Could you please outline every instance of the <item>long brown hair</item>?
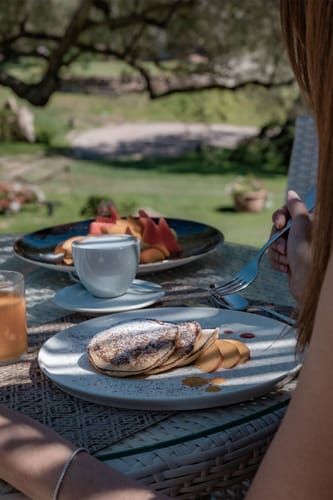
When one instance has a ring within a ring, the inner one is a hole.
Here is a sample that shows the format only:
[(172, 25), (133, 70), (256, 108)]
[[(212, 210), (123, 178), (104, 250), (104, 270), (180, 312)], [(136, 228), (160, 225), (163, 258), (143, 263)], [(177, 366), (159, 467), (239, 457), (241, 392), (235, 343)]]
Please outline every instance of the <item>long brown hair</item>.
[(301, 90), (309, 103), (317, 126), (319, 154), (318, 163), (316, 208), (312, 242), (312, 263), (308, 279), (302, 299), (302, 306), (298, 322), (298, 347), (302, 349), (310, 340), (321, 287), (331, 250), (333, 229), (333, 0), (280, 0), (280, 8), (282, 32), (286, 42), (290, 62)]

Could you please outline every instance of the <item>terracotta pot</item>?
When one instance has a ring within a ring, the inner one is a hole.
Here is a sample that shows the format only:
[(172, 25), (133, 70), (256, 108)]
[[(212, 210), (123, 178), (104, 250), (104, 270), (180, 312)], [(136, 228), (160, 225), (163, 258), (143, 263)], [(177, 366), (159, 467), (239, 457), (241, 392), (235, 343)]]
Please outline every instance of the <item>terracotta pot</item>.
[(256, 191), (250, 192), (234, 193), (233, 198), (234, 196), (234, 202), (235, 206), (238, 211), (254, 212), (258, 212), (262, 211), (265, 206), (267, 195), (267, 191), (263, 189)]
[(0, 199), (0, 213), (3, 213), (4, 212), (9, 208), (10, 200), (6, 199)]

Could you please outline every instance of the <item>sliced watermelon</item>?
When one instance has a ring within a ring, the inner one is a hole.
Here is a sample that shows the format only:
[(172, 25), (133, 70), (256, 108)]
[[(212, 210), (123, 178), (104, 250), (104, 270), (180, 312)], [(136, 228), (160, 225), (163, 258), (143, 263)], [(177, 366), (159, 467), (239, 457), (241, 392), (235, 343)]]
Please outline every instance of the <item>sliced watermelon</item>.
[(109, 201), (108, 206), (109, 215), (110, 217), (112, 222), (114, 222), (116, 220), (121, 218), (117, 210), (111, 201), (110, 203)]
[(105, 222), (113, 222), (121, 218), (119, 214), (112, 201), (109, 201), (107, 204), (105, 201), (101, 201), (99, 205), (97, 213), (96, 220), (103, 221), (100, 219), (106, 219)]
[(160, 236), (164, 244), (172, 256), (173, 255), (178, 255), (180, 254), (182, 250), (178, 243), (176, 238), (165, 218), (161, 217), (159, 220), (158, 227)]
[(97, 215), (101, 215), (104, 216), (108, 214), (109, 212), (108, 208), (108, 204), (104, 201), (101, 201), (99, 204), (97, 212)]
[[(177, 256), (181, 254), (182, 250), (173, 231), (168, 224), (165, 218), (160, 217), (157, 224), (144, 210), (140, 210), (140, 215), (139, 219), (129, 216), (125, 219), (121, 219), (115, 208), (110, 203), (110, 217), (99, 215), (96, 218), (89, 226), (88, 235), (118, 234), (131, 234), (136, 237), (141, 241), (141, 249), (143, 253), (142, 258), (142, 262), (149, 262), (149, 259), (153, 259), (152, 261), (160, 260), (172, 256)], [(154, 247), (154, 251), (147, 251), (150, 247)]]
[(106, 223), (108, 224), (113, 223), (113, 222), (109, 216), (105, 216), (97, 215), (95, 219), (95, 222)]
[(107, 230), (106, 228), (107, 226), (112, 224), (113, 227), (114, 225), (114, 223), (107, 222), (109, 223), (95, 221), (90, 223), (88, 233), (90, 235), (99, 236), (97, 235), (107, 234)]
[(98, 235), (102, 234), (101, 231), (101, 223), (97, 222), (93, 221), (95, 222), (90, 223), (88, 231), (89, 236), (90, 235)]
[(138, 210), (139, 216), (139, 217), (150, 218), (146, 211), (144, 209), (140, 209)]
[[(110, 222), (99, 221), (95, 221), (90, 224), (89, 229), (89, 234), (96, 234), (94, 235), (103, 234), (126, 234), (131, 226), (129, 222), (125, 219), (118, 219), (111, 223), (109, 218), (108, 221)], [(140, 233), (135, 233), (135, 229), (130, 232), (136, 237), (140, 236)]]
[(143, 227), (142, 241), (149, 246), (160, 248), (167, 258), (170, 254), (160, 234), (159, 227), (151, 218), (147, 217), (140, 217), (139, 220)]

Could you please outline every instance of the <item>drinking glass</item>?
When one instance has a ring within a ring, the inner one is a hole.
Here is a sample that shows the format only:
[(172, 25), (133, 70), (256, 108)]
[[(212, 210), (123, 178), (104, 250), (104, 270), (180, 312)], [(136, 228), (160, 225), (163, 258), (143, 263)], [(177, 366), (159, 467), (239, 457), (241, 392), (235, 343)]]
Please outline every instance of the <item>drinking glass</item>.
[(20, 272), (0, 270), (0, 365), (13, 363), (23, 358), (27, 351), (27, 328), (24, 283), (24, 276)]

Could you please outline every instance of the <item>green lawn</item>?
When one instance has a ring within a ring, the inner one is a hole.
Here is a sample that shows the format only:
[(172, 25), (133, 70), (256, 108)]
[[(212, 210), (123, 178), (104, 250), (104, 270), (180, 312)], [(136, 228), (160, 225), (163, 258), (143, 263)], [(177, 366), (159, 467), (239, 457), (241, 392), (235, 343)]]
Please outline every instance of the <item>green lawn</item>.
[(220, 173), (205, 173), (205, 163), (201, 157), (192, 153), (173, 160), (151, 160), (147, 162), (105, 162), (74, 160), (63, 156), (47, 157), (29, 175), (30, 182), (47, 177), (47, 173), (58, 172), (53, 178), (39, 184), (44, 191), (48, 199), (58, 203), (52, 216), (48, 216), (46, 207), (28, 206), (19, 214), (0, 216), (0, 233), (15, 232), (23, 233), (60, 223), (69, 222), (87, 217), (81, 215), (81, 211), (91, 195), (100, 196), (107, 200), (112, 199), (115, 204), (123, 215), (142, 207), (149, 207), (167, 216), (204, 222), (221, 229), (227, 241), (259, 246), (267, 238), (271, 225), (271, 211), (280, 205), (284, 195), (286, 180), (284, 172), (273, 173), (268, 171), (262, 175), (265, 185), (269, 192), (272, 205), (260, 214), (241, 213), (233, 211), (231, 197), (225, 193), (225, 187), (234, 178), (234, 174), (222, 169)]
[[(220, 229), (228, 241), (250, 244), (258, 246), (264, 241), (270, 231), (272, 210), (280, 205), (283, 200), (286, 182), (286, 166), (273, 166), (275, 161), (256, 153), (254, 161), (228, 161), (228, 154), (217, 152), (200, 154), (190, 153), (176, 159), (102, 162), (73, 159), (66, 150), (68, 132), (99, 127), (107, 123), (180, 121), (185, 122), (217, 123), (262, 126), (268, 122), (280, 122), (285, 119), (294, 97), (292, 90), (283, 88), (273, 91), (250, 88), (238, 92), (225, 92), (211, 91), (174, 95), (158, 100), (149, 100), (146, 95), (129, 95), (118, 97), (95, 95), (55, 93), (45, 108), (32, 108), (26, 103), (21, 103), (32, 109), (35, 117), (38, 141), (36, 145), (16, 144), (0, 144), (0, 154), (2, 161), (0, 168), (0, 180), (5, 179), (9, 172), (5, 167), (7, 157), (16, 159), (27, 165), (38, 165), (26, 177), (27, 181), (37, 183), (44, 191), (48, 199), (56, 202), (54, 214), (48, 217), (45, 207), (27, 207), (21, 212), (15, 215), (0, 216), (0, 232), (27, 232), (43, 227), (79, 219), (81, 210), (90, 196), (101, 196), (107, 199), (111, 198), (123, 214), (141, 207), (150, 207), (168, 216), (202, 221)], [(271, 206), (258, 215), (233, 212), (231, 199), (225, 192), (225, 187), (237, 175), (250, 172), (262, 178), (270, 194)], [(124, 69), (97, 62), (86, 66), (75, 66), (72, 74), (109, 76)], [(0, 108), (9, 94), (8, 90), (0, 88)]]

